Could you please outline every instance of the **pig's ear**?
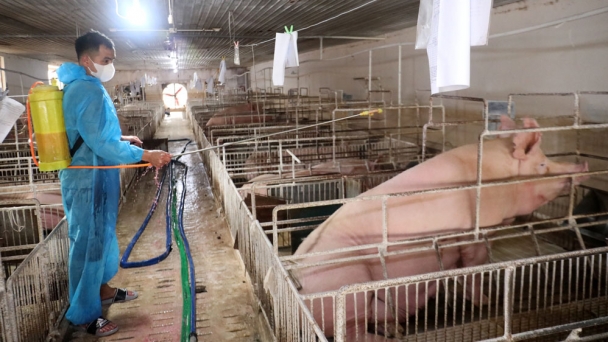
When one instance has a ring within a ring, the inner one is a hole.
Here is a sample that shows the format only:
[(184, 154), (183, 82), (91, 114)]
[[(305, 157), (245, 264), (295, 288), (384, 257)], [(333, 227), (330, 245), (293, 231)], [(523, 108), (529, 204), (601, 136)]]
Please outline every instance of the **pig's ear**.
[(499, 130), (509, 130), (516, 129), (516, 124), (509, 116), (505, 115), (501, 115), (500, 120)]
[(514, 148), (513, 153), (513, 157), (521, 160), (525, 159), (530, 152), (536, 148), (540, 147), (541, 139), (541, 132), (534, 132), (532, 133), (518, 133), (513, 136), (513, 146)]
[(536, 120), (531, 118), (523, 118), (524, 128), (536, 128), (540, 127)]

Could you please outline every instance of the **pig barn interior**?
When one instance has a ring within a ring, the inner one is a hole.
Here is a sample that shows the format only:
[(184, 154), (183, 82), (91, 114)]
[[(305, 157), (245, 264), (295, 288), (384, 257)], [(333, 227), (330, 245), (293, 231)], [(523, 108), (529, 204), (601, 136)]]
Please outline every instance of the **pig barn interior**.
[[(608, 0), (353, 0), (349, 1), (185, 0), (0, 0), (0, 136), (0, 284), (0, 339), (7, 341), (608, 341)], [(70, 304), (70, 252), (77, 230), (71, 229), (65, 213), (59, 169), (43, 171), (44, 127), (38, 126), (32, 104), (38, 81), (65, 90), (60, 66), (77, 62), (74, 41), (93, 29), (113, 40), (115, 75), (103, 84), (123, 135), (139, 137), (145, 149), (171, 152), (173, 161), (161, 169), (120, 165), (120, 201), (116, 231), (122, 261), (109, 285), (139, 292), (136, 300), (102, 307), (103, 316), (120, 328), (112, 335), (96, 338), (65, 318)], [(450, 74), (465, 78), (439, 87)]]

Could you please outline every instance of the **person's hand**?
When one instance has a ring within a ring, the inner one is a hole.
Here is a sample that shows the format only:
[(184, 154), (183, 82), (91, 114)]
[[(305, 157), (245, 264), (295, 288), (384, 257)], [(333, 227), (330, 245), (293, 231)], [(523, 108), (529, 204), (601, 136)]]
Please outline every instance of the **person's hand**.
[(144, 153), (142, 157), (142, 161), (151, 163), (154, 167), (159, 168), (167, 164), (171, 161), (171, 154), (161, 150), (144, 150)]
[(143, 143), (137, 136), (123, 136), (122, 135), (121, 140), (130, 142), (130, 143), (140, 147), (142, 147)]

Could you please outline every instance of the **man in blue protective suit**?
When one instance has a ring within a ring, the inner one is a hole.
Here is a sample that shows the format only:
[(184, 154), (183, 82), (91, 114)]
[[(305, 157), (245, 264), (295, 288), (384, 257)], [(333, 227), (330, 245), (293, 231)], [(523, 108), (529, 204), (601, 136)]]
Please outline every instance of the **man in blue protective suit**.
[[(128, 301), (137, 298), (137, 292), (109, 287), (108, 283), (118, 271), (119, 251), (115, 230), (120, 196), (119, 168), (93, 169), (65, 169), (60, 172), (63, 203), (69, 227), (70, 248), (68, 269), (70, 306), (65, 316), (68, 320), (94, 336), (107, 336), (118, 331), (118, 326), (102, 317), (102, 305)], [(170, 162), (171, 155), (166, 152), (145, 150), (135, 145), (141, 145), (141, 141), (135, 136), (122, 136), (117, 115), (112, 101), (102, 84), (113, 78), (115, 53), (113, 42), (107, 36), (92, 30), (77, 39), (75, 45), (78, 60), (78, 64), (68, 63), (61, 65), (57, 72), (60, 81), (65, 84), (63, 102), (65, 125), (73, 157), (71, 165), (100, 166), (111, 166), (146, 161), (158, 168)]]

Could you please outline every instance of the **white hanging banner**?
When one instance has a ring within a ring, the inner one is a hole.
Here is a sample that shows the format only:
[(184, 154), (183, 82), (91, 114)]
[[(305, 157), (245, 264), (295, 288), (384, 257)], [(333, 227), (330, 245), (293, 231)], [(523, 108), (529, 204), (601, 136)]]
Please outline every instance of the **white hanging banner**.
[(218, 80), (222, 86), (225, 82), (226, 66), (226, 63), (224, 59), (223, 58), (220, 64), (220, 70)]
[(207, 82), (207, 93), (212, 94), (214, 93), (214, 79), (213, 77), (209, 77), (206, 82)]
[[(13, 127), (18, 118), (24, 113), (25, 109), (24, 105), (4, 95), (6, 94), (0, 94), (0, 97), (4, 97), (0, 102), (0, 142), (4, 140)], [(1, 89), (0, 93), (2, 93)]]
[(417, 25), (417, 34), (415, 46), (415, 49), (424, 49), (427, 47), (428, 43), (431, 33), (431, 24), (433, 5), (433, 0), (420, 0), (420, 5), (418, 18)]
[(284, 86), (285, 68), (288, 67), (294, 67), (299, 66), (299, 62), (297, 44), (298, 33), (297, 32), (285, 33), (277, 33), (276, 35), (274, 56), (273, 69), (273, 82), (274, 86)]
[(240, 61), (239, 46), (239, 42), (234, 42), (234, 64), (236, 65), (240, 65)]
[(493, 6), (493, 0), (471, 0), (471, 8), (470, 15), (471, 21), (470, 25), (471, 29), (470, 34), (471, 46), (483, 46), (488, 44), (490, 21), (491, 13)]
[(490, 17), (493, 0), (432, 0), (432, 11), (430, 17), (430, 33), (428, 31), (428, 0), (422, 0), (419, 19), (427, 22), (417, 23), (420, 30), (417, 35), (416, 49), (426, 47), (429, 60), (431, 87), (432, 94), (443, 92), (460, 90), (470, 88), (470, 46), (487, 45)]

